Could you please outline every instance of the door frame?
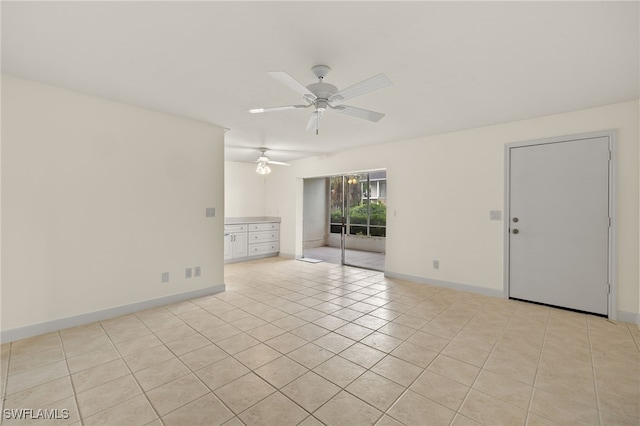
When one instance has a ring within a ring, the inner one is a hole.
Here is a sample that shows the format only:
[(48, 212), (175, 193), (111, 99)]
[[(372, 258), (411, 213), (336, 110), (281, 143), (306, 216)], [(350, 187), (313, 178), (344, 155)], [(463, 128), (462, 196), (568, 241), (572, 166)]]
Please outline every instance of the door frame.
[(616, 269), (617, 255), (616, 220), (617, 216), (616, 207), (616, 190), (615, 179), (617, 167), (616, 152), (616, 130), (585, 133), (555, 137), (508, 143), (504, 145), (505, 177), (504, 207), (505, 213), (503, 219), (503, 243), (504, 251), (503, 258), (504, 280), (503, 293), (505, 298), (509, 299), (510, 279), (510, 190), (510, 170), (511, 166), (510, 155), (510, 150), (514, 148), (558, 143), (603, 137), (607, 137), (609, 141), (610, 160), (609, 165), (609, 203), (608, 207), (610, 222), (608, 240), (608, 276), (609, 284), (608, 307), (608, 319), (617, 320), (618, 313), (617, 304), (617, 276)]

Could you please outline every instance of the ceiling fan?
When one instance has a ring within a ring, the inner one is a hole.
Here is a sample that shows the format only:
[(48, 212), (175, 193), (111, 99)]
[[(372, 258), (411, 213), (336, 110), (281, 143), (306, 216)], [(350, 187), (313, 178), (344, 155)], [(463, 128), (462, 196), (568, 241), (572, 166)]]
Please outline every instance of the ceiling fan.
[(269, 164), (275, 165), (286, 166), (290, 166), (290, 164), (285, 162), (273, 161), (269, 159), (266, 155), (267, 148), (260, 148), (260, 155), (255, 162), (259, 164), (256, 166), (256, 172), (263, 175), (269, 174), (271, 171)]
[(383, 118), (386, 114), (341, 104), (345, 101), (393, 84), (384, 74), (380, 74), (340, 90), (336, 86), (323, 82), (330, 69), (327, 65), (315, 65), (311, 70), (318, 79), (318, 82), (305, 86), (283, 71), (275, 71), (267, 73), (271, 76), (292, 89), (302, 96), (305, 104), (279, 106), (249, 109), (249, 113), (258, 113), (315, 107), (307, 124), (307, 131), (314, 130), (318, 135), (320, 122), (323, 113), (329, 108), (335, 110), (340, 113), (376, 122)]

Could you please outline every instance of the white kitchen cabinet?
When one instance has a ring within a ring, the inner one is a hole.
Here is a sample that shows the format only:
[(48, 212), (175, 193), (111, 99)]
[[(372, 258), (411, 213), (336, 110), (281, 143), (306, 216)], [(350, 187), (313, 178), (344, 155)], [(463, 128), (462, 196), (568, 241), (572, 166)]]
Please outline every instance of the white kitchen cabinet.
[(242, 258), (248, 256), (248, 228), (246, 224), (239, 224), (237, 225), (225, 225), (224, 242), (224, 259), (226, 260)]
[(234, 262), (272, 256), (277, 256), (279, 253), (279, 234), (280, 227), (279, 218), (234, 218), (232, 219), (227, 219), (225, 226), (225, 237), (224, 258), (226, 262)]

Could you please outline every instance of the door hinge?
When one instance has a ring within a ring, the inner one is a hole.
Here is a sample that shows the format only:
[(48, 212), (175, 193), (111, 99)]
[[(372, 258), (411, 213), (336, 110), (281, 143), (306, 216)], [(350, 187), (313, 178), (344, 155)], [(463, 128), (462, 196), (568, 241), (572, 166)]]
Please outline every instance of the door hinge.
[(608, 226), (610, 229), (612, 222), (611, 217), (609, 217), (608, 220)]
[(608, 158), (610, 162), (612, 159), (612, 152), (610, 149), (608, 152)]
[(611, 292), (611, 284), (606, 284), (607, 292), (607, 294), (610, 294)]

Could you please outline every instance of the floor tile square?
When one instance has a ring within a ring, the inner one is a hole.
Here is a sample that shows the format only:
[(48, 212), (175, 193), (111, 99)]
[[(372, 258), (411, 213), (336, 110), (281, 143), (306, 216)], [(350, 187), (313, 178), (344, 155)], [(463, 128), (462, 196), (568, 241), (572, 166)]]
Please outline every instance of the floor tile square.
[(307, 368), (312, 369), (333, 356), (334, 356), (334, 353), (324, 348), (311, 343), (309, 343), (287, 354), (288, 357), (296, 361)]
[(362, 426), (375, 424), (384, 414), (379, 410), (361, 400), (346, 392), (342, 391), (323, 406), (313, 415), (328, 426), (339, 425)]
[(348, 321), (331, 315), (325, 316), (312, 322), (318, 325), (329, 330), (334, 330), (348, 323)]
[(133, 374), (144, 391), (148, 391), (154, 388), (186, 375), (190, 373), (190, 371), (178, 358), (173, 358), (169, 360), (139, 371)]
[(177, 379), (148, 391), (146, 394), (152, 404), (160, 416), (163, 416), (186, 404), (195, 400), (208, 393), (209, 389), (205, 386), (192, 374), (188, 374)]
[(248, 334), (260, 341), (263, 342), (279, 335), (283, 334), (287, 331), (269, 323), (264, 325), (260, 326), (248, 331), (247, 334)]
[(396, 338), (377, 331), (362, 339), (360, 342), (383, 352), (388, 353), (392, 351), (402, 343), (402, 340)]
[(247, 425), (272, 425), (285, 426), (289, 425), (293, 426), (297, 425), (308, 416), (308, 413), (279, 392), (275, 392), (263, 400), (239, 415), (239, 418)]
[(473, 384), (473, 388), (477, 390), (495, 397), (513, 405), (528, 410), (533, 387), (512, 379), (506, 376), (496, 374), (486, 370), (481, 370), (476, 380)]
[(339, 355), (367, 369), (371, 367), (387, 355), (383, 352), (358, 342), (341, 352)]
[(215, 391), (216, 396), (235, 413), (238, 414), (255, 404), (277, 390), (254, 373), (249, 373), (220, 388)]
[(166, 343), (166, 345), (175, 355), (179, 356), (203, 347), (209, 345), (211, 342), (206, 338), (200, 334), (191, 334), (191, 335)]
[(223, 405), (217, 397), (211, 393), (208, 393), (192, 402), (162, 417), (163, 425), (170, 426), (199, 425), (209, 425), (214, 426), (221, 425), (234, 417), (233, 413)]
[(469, 387), (440, 375), (427, 371), (411, 385), (411, 390), (440, 404), (455, 411), (458, 410), (469, 390)]
[[(430, 424), (439, 425), (448, 425), (454, 417), (455, 412), (414, 392), (409, 390), (388, 410), (387, 414), (403, 424), (408, 425), (416, 425), (424, 423), (424, 419), (429, 419)], [(487, 423), (491, 425), (495, 423)]]
[(309, 371), (306, 367), (292, 360), (285, 356), (282, 356), (274, 360), (253, 371), (273, 386), (279, 389)]
[(308, 372), (281, 389), (284, 394), (308, 411), (312, 413), (340, 391), (339, 387), (313, 372)]
[(315, 340), (329, 333), (329, 330), (312, 323), (309, 323), (302, 326), (291, 331), (291, 333), (303, 338), (310, 342)]
[(232, 357), (228, 357), (198, 370), (194, 372), (212, 391), (248, 373), (250, 370), (241, 363)]
[(339, 334), (332, 332), (314, 341), (314, 345), (315, 344), (333, 352), (338, 353), (342, 351), (350, 346), (355, 343), (355, 341)]
[(363, 326), (353, 323), (349, 323), (335, 330), (335, 333), (345, 336), (353, 340), (358, 341), (372, 333), (373, 333), (373, 330)]
[(189, 368), (194, 371), (228, 357), (228, 354), (213, 344), (210, 344), (201, 348), (180, 356), (180, 358), (185, 364)]
[(409, 342), (404, 342), (394, 350), (390, 354), (425, 369), (438, 355), (438, 353)]
[(116, 359), (116, 360), (90, 368), (74, 374), (71, 377), (75, 391), (76, 392), (81, 392), (114, 380), (115, 379), (129, 375), (130, 371), (121, 359)]
[(439, 374), (463, 384), (469, 387), (473, 383), (480, 370), (478, 367), (462, 362), (444, 355), (440, 355), (429, 365), (428, 370)]
[(83, 419), (84, 426), (105, 425), (131, 425), (136, 424), (145, 425), (157, 418), (156, 414), (144, 395), (140, 395), (127, 400), (107, 409)]
[[(470, 418), (482, 424), (488, 424), (503, 425), (524, 424), (527, 414), (525, 409), (518, 408), (510, 404), (491, 396), (472, 389), (460, 409), (460, 414)], [(596, 422), (591, 424), (598, 424), (597, 418)], [(587, 423), (578, 423), (582, 425)]]
[[(363, 316), (353, 321), (355, 323), (371, 329), (373, 330), (377, 330), (384, 325), (388, 324), (388, 321), (380, 318), (369, 315), (363, 315)], [(354, 306), (352, 309), (356, 309)]]
[(260, 342), (256, 339), (245, 333), (241, 333), (216, 342), (217, 347), (218, 346), (226, 352), (233, 355), (251, 347), (259, 344)]
[(201, 334), (208, 338), (211, 342), (216, 343), (220, 341), (239, 334), (243, 332), (242, 331), (230, 324), (223, 324), (225, 325), (216, 326), (202, 331)]
[(279, 352), (264, 344), (261, 343), (257, 345), (236, 354), (235, 353), (235, 358), (241, 362), (250, 369), (254, 370), (267, 363), (281, 356)]
[(273, 325), (278, 327), (286, 331), (289, 331), (304, 325), (309, 322), (305, 320), (291, 315), (272, 322)]
[(264, 342), (268, 345), (281, 353), (286, 354), (308, 343), (306, 340), (293, 334), (289, 332), (276, 337)]
[(400, 395), (404, 392), (406, 388), (370, 371), (369, 370), (349, 385), (346, 390), (371, 405), (382, 411), (386, 411)]
[(313, 371), (339, 386), (343, 388), (350, 384), (354, 380), (365, 372), (366, 369), (350, 361), (339, 356), (335, 356), (316, 367)]
[(87, 417), (118, 404), (142, 393), (133, 376), (128, 375), (82, 392), (76, 394), (77, 401), (80, 413), (82, 417)]
[(423, 369), (393, 356), (388, 355), (370, 369), (372, 371), (393, 381), (403, 386), (407, 387), (422, 373)]

